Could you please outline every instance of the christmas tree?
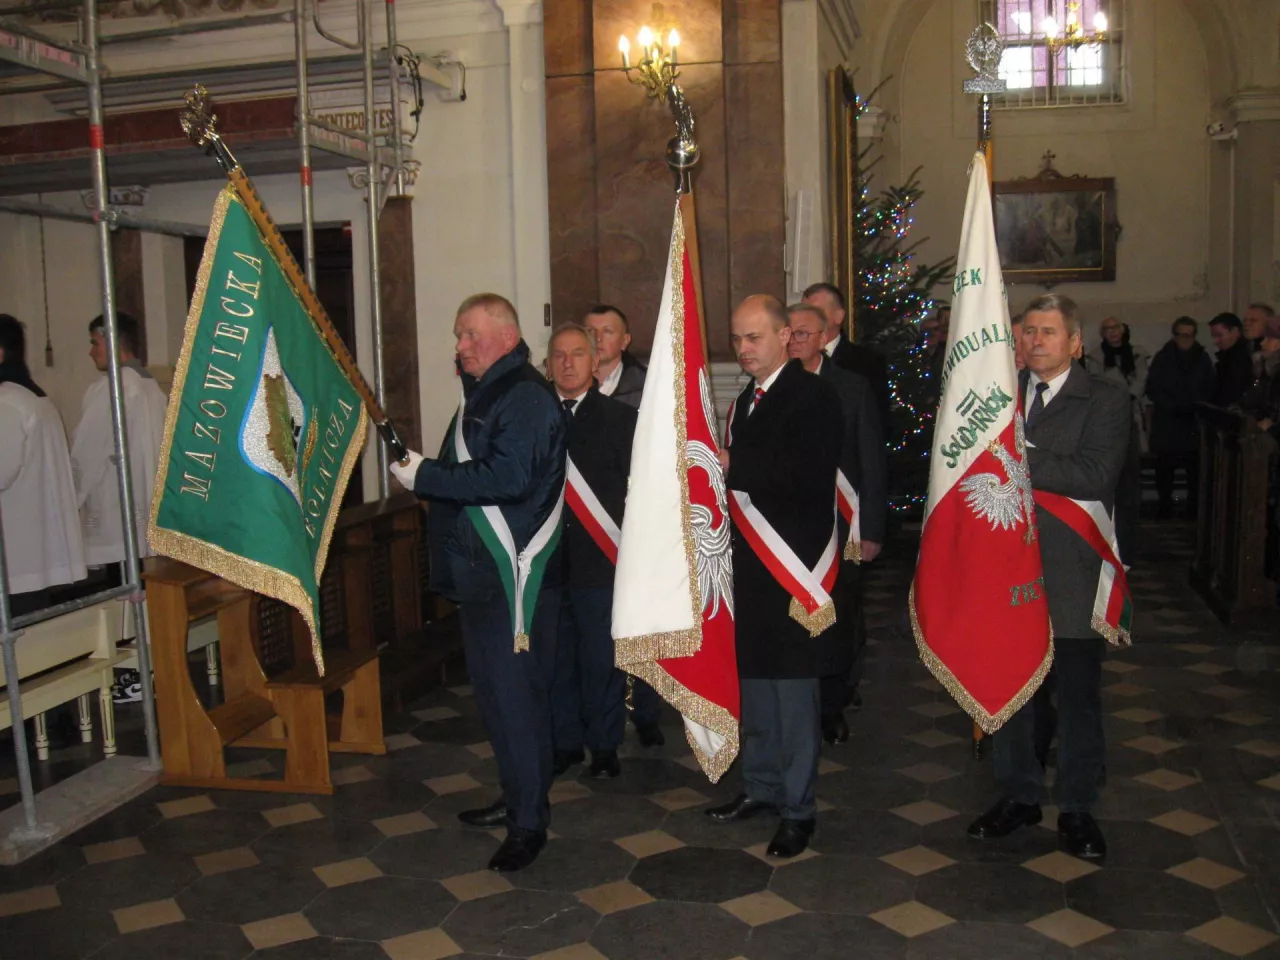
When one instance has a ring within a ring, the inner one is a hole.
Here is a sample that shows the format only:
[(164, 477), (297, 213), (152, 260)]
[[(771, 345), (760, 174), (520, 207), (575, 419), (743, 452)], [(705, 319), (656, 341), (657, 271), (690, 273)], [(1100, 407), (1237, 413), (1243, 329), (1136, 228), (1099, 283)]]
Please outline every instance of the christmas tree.
[[(940, 306), (931, 292), (954, 274), (954, 256), (931, 266), (915, 260), (915, 251), (927, 238), (910, 241), (906, 238), (915, 222), (911, 212), (922, 196), (916, 168), (903, 185), (891, 186), (873, 195), (871, 174), (880, 157), (869, 159), (871, 146), (858, 154), (855, 172), (856, 205), (853, 223), (855, 276), (853, 314), (858, 341), (877, 349), (888, 361), (891, 407), (889, 435), (890, 507), (895, 513), (921, 512), (927, 499), (930, 448), (940, 387), (932, 374), (921, 323)], [(859, 98), (855, 103), (861, 112), (868, 104)]]

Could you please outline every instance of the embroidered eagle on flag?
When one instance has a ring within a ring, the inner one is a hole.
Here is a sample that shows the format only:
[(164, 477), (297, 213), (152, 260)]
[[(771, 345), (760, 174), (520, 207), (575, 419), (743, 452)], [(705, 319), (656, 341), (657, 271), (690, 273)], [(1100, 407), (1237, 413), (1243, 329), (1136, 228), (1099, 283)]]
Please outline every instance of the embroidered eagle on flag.
[(1026, 543), (1034, 542), (1036, 535), (1034, 520), (1034, 495), (1025, 459), (1025, 436), (1023, 419), (1020, 413), (1014, 413), (1014, 438), (1016, 454), (1012, 454), (996, 438), (988, 444), (987, 449), (1003, 466), (1007, 478), (1004, 482), (994, 473), (976, 474), (961, 481), (959, 487), (965, 495), (965, 503), (981, 518), (990, 522), (993, 528), (1014, 529), (1021, 524), (1027, 525)]

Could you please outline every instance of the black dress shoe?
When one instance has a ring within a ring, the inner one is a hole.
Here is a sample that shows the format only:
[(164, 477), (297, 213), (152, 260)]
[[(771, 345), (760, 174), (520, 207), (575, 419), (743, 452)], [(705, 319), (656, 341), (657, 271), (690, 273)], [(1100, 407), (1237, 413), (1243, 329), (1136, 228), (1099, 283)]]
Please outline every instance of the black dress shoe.
[(662, 746), (665, 745), (665, 737), (659, 725), (655, 723), (647, 723), (643, 724), (636, 724), (636, 729), (641, 746), (648, 747)]
[(745, 793), (729, 803), (721, 806), (710, 808), (704, 811), (707, 816), (718, 822), (731, 822), (749, 819), (762, 813), (773, 813), (777, 811), (775, 805), (749, 798)]
[(489, 862), (489, 869), (500, 872), (512, 872), (525, 868), (534, 862), (546, 843), (546, 835), (544, 831), (533, 831), (510, 827), (506, 838)]
[(457, 814), (458, 819), (463, 823), (469, 826), (484, 828), (490, 828), (507, 823), (507, 808), (504, 800), (500, 799), (488, 807), (463, 811)]
[(590, 777), (597, 779), (613, 779), (620, 775), (621, 769), (619, 760), (615, 751), (601, 751), (593, 753), (590, 768)]
[(1100, 860), (1106, 856), (1106, 844), (1104, 836), (1091, 814), (1062, 812), (1058, 819), (1058, 834), (1060, 847), (1072, 856), (1088, 860)]
[(815, 819), (805, 820), (783, 819), (767, 849), (767, 854), (774, 857), (785, 858), (795, 857), (805, 850), (815, 828)]
[(1009, 835), (1021, 827), (1039, 823), (1043, 817), (1039, 804), (1027, 805), (1008, 798), (1003, 798), (969, 826), (967, 833), (969, 837), (981, 840), (997, 839)]
[(580, 747), (574, 750), (563, 751), (555, 749), (553, 759), (553, 776), (557, 777), (563, 774), (572, 766), (583, 763), (585, 759), (584, 749)]
[(848, 740), (850, 732), (847, 722), (842, 712), (822, 715), (821, 722), (823, 738), (828, 744), (834, 745), (844, 743)]

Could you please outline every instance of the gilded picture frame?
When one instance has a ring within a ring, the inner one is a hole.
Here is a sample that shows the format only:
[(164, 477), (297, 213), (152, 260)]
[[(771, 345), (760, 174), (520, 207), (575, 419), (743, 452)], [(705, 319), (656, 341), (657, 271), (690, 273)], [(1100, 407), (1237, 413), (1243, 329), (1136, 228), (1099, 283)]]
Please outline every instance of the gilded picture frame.
[(830, 243), (829, 256), (831, 281), (844, 292), (847, 305), (848, 336), (854, 340), (854, 319), (856, 256), (853, 228), (857, 186), (857, 114), (855, 93), (851, 75), (841, 66), (828, 72), (827, 83), (827, 124), (828, 168), (827, 215)]

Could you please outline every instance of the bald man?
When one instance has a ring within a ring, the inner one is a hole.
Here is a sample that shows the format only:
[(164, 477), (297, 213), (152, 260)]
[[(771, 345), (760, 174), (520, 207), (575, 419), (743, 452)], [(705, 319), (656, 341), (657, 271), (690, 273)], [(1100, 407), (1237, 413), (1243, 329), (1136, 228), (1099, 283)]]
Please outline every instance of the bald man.
[(835, 504), (836, 480), (844, 433), (840, 399), (832, 387), (786, 355), (791, 333), (785, 308), (771, 296), (749, 296), (732, 316), (732, 342), (740, 366), (753, 380), (733, 403), (725, 463), (733, 524), (734, 595), (737, 657), (741, 689), (741, 757), (745, 792), (730, 803), (706, 811), (714, 821), (730, 822), (773, 813), (782, 818), (767, 851), (770, 856), (790, 858), (804, 851), (814, 830), (816, 813), (814, 788), (820, 751), (819, 678), (833, 673), (850, 652), (846, 633), (835, 628), (834, 597), (840, 561)]
[(458, 604), (469, 677), (497, 760), (503, 797), (490, 807), (459, 813), (462, 822), (477, 827), (507, 826), (507, 838), (490, 861), (490, 870), (511, 871), (530, 865), (546, 843), (553, 755), (549, 689), (561, 595), (557, 561), (565, 478), (567, 422), (554, 389), (529, 362), (530, 351), (522, 339), (515, 308), (497, 294), (477, 294), (462, 301), (453, 324), (464, 399), (444, 440), (438, 460), (427, 460), (415, 452), (391, 469), (400, 483), (431, 503), (431, 588)]

